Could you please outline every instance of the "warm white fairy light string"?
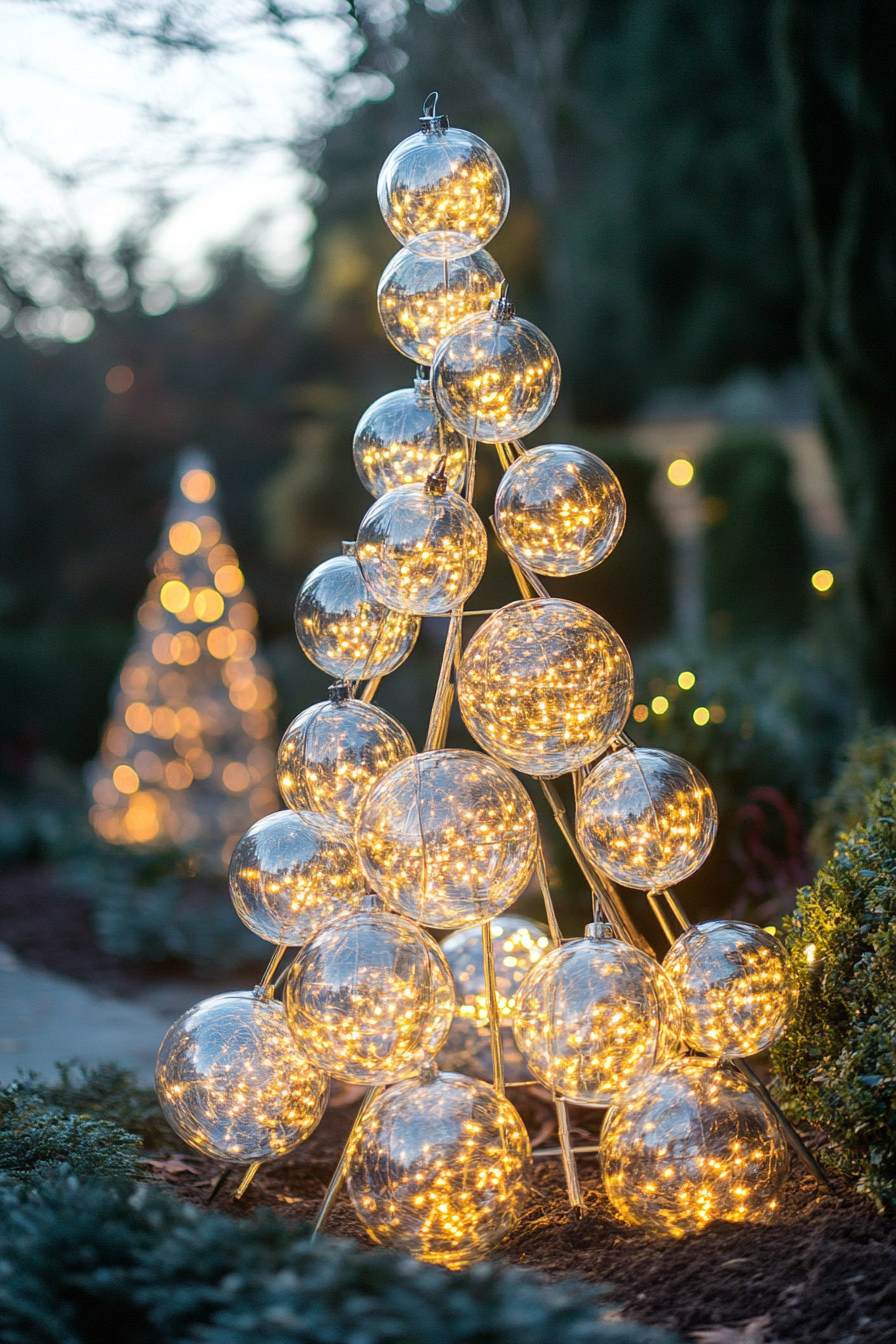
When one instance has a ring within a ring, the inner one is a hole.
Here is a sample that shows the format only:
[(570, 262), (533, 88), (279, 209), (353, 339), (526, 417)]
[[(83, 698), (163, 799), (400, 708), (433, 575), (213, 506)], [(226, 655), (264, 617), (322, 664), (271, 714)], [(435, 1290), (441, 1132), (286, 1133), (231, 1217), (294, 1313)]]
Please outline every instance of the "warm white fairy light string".
[[(706, 859), (716, 831), (715, 801), (700, 772), (670, 753), (637, 748), (623, 733), (632, 706), (633, 670), (623, 642), (605, 620), (580, 604), (549, 595), (538, 577), (582, 573), (606, 557), (623, 530), (625, 505), (617, 479), (602, 461), (574, 445), (522, 446), (555, 405), (561, 372), (545, 334), (516, 316), (493, 262), (481, 251), (504, 221), (509, 198), (506, 174), (492, 149), (468, 132), (452, 129), (428, 99), (420, 130), (392, 151), (377, 190), (386, 222), (404, 246), (380, 286), (380, 311), (390, 339), (432, 374), (372, 405), (359, 424), (354, 453), (361, 478), (376, 498), (346, 554), (320, 566), (301, 589), (295, 614), (299, 640), (312, 661), (339, 678), (327, 701), (299, 714), (280, 745), (279, 781), (289, 809), (256, 824), (235, 850), (230, 886), (240, 918), (277, 948), (255, 995), (210, 999), (172, 1026), (160, 1053), (158, 1091), (165, 1114), (185, 1140), (245, 1171), (241, 1193), (262, 1161), (281, 1155), (307, 1137), (323, 1110), (328, 1076), (369, 1090), (317, 1220), (319, 1229), (344, 1182), (372, 1239), (454, 1267), (487, 1255), (513, 1225), (526, 1200), (532, 1160), (525, 1128), (505, 1094), (501, 1026), (509, 1018), (521, 1056), (554, 1097), (570, 1203), (583, 1210), (566, 1103), (610, 1107), (601, 1144), (606, 1192), (623, 1219), (678, 1236), (717, 1218), (763, 1218), (774, 1208), (786, 1168), (785, 1124), (744, 1071), (742, 1057), (778, 1038), (792, 1017), (795, 981), (780, 943), (761, 929), (728, 920), (691, 927), (669, 885), (688, 877)], [(481, 930), (483, 984), (460, 1013), (488, 1018), (494, 1084), (437, 1069), (434, 1062), (456, 1014), (455, 988), (442, 951), (423, 929)], [(370, 702), (380, 679), (407, 657), (424, 614), (450, 617), (425, 749), (418, 755), (403, 727)], [(476, 447), (493, 443), (504, 468), (493, 523), (524, 599), (491, 613), (463, 649), (462, 611), (485, 569), (486, 532), (472, 505)], [(582, 939), (562, 940), (550, 896), (535, 810), (514, 771), (537, 778), (594, 895), (595, 918)], [(537, 874), (550, 928), (522, 977), (497, 979), (490, 922), (508, 909)], [(613, 880), (644, 891), (671, 946), (662, 966), (634, 925)], [(479, 752), (445, 749), (454, 695)], [(578, 815), (570, 818), (551, 779), (572, 772)], [(286, 945), (301, 947), (288, 971), (273, 979)]]

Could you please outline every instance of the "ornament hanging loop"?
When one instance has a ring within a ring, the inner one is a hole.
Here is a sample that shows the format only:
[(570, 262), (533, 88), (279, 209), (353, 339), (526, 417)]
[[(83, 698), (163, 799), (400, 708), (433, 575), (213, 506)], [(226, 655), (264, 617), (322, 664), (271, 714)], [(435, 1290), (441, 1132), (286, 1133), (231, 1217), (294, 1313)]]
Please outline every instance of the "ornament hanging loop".
[(443, 454), (439, 459), (434, 472), (427, 476), (425, 484), (427, 493), (436, 496), (441, 496), (446, 493), (448, 482), (446, 472), (447, 454)]
[(449, 129), (449, 122), (447, 116), (443, 114), (437, 114), (438, 92), (433, 90), (426, 98), (423, 105), (423, 114), (419, 119), (421, 127), (421, 132), (425, 135), (431, 135), (442, 134)]

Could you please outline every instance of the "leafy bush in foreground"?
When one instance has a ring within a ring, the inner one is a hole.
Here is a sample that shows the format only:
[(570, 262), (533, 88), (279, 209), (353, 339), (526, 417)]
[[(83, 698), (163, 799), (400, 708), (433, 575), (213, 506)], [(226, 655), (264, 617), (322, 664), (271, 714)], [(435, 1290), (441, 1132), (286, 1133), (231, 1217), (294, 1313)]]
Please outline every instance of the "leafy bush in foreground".
[(815, 810), (816, 821), (809, 838), (810, 849), (820, 865), (833, 854), (836, 842), (865, 821), (870, 797), (882, 781), (896, 778), (896, 730), (885, 727), (866, 730), (848, 744), (841, 770), (828, 793), (817, 804)]
[(6, 1095), (31, 1098), (42, 1105), (65, 1115), (105, 1121), (117, 1126), (142, 1140), (146, 1148), (150, 1150), (171, 1144), (174, 1136), (162, 1116), (153, 1088), (140, 1086), (134, 1073), (109, 1062), (88, 1069), (81, 1061), (73, 1060), (66, 1064), (57, 1064), (58, 1080), (46, 1082), (33, 1074), (0, 1091), (0, 1112)]
[(140, 1139), (111, 1123), (82, 1116), (65, 1114), (43, 1103), (15, 1083), (0, 1091), (0, 1180), (17, 1184), (31, 1184), (56, 1171), (63, 1162), (77, 1175), (85, 1177), (135, 1177), (138, 1173), (138, 1153), (141, 1146)]

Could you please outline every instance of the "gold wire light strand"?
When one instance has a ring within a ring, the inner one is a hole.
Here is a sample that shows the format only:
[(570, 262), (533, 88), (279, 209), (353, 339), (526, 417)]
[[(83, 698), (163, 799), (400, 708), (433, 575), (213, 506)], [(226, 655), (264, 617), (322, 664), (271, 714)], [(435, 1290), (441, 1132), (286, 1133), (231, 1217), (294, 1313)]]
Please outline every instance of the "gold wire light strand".
[(310, 1239), (314, 1240), (323, 1229), (334, 1204), (345, 1182), (349, 1157), (356, 1135), (360, 1129), (363, 1116), (370, 1106), (384, 1090), (382, 1086), (375, 1086), (368, 1089), (363, 1099), (352, 1128), (313, 1224)]

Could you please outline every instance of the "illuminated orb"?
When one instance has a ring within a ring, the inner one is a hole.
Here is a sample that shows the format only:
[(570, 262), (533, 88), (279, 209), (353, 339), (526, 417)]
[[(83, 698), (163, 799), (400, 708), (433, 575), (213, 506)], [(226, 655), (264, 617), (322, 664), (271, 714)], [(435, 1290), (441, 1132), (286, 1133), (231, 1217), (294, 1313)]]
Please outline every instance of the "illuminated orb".
[[(448, 1035), (439, 1055), (439, 1065), (444, 1069), (488, 1079), (492, 1078), (491, 1040), (488, 1019), (488, 1004), (483, 963), (481, 927), (460, 929), (442, 940), (440, 945), (453, 977), (456, 1000), (456, 1012)], [(497, 995), (501, 1024), (502, 1048), (505, 1079), (511, 1083), (532, 1077), (514, 1041), (510, 1023), (518, 989), (529, 969), (545, 955), (551, 944), (547, 929), (534, 921), (514, 916), (503, 915), (490, 921), (493, 942)]]
[(514, 1107), (484, 1082), (453, 1073), (439, 1074), (433, 1070), (422, 1078), (403, 1082), (383, 1093), (362, 1116), (349, 1157), (347, 1184), (357, 1215), (374, 1241), (424, 1260), (459, 1269), (488, 1255), (511, 1229), (523, 1210), (531, 1180), (531, 1152), (526, 1130)]
[(695, 872), (707, 858), (716, 835), (718, 815), (714, 796), (704, 776), (684, 759), (664, 751), (647, 748), (624, 748), (600, 760), (584, 780), (577, 809), (577, 836), (585, 851), (599, 869), (626, 886), (648, 891), (680, 882)]
[(414, 754), (414, 745), (405, 728), (379, 708), (355, 698), (341, 701), (316, 703), (299, 714), (288, 727), (280, 744), (277, 761), (277, 777), (280, 790), (286, 804), (295, 811), (309, 810), (353, 824), (361, 801), (375, 781), (396, 763)]
[(424, 1064), (438, 1051), (450, 1025), (454, 1002), (450, 973), (434, 940), (406, 918), (378, 909), (365, 909), (327, 922), (300, 951), (285, 982), (284, 1000), (289, 1023), (302, 1049), (333, 1077), (346, 1082), (368, 1085), (391, 1083)]
[(466, 130), (449, 129), (444, 118), (433, 118), (428, 121), (446, 124), (424, 124), (422, 130), (404, 140), (392, 150), (382, 167), (377, 184), (377, 199), (386, 224), (400, 243), (421, 256), (446, 259), (468, 255), (486, 246), (505, 220), (509, 204), (509, 183), (502, 162), (488, 144)]
[(412, 649), (419, 631), (419, 621), (405, 612), (387, 609), (367, 587), (358, 564), (353, 556), (343, 555), (325, 561), (308, 576), (299, 592), (295, 609), (295, 628), (300, 645), (308, 658), (318, 667), (336, 677), (359, 680), (385, 675), (401, 664)]
[(604, 1117), (599, 1154), (607, 1193), (618, 1215), (628, 1223), (676, 1237), (700, 1230), (716, 1219), (736, 1222), (761, 1221), (773, 1214), (789, 1169), (789, 1154), (783, 1128), (743, 1080), (711, 1060), (691, 1057), (672, 1060), (624, 1093)]
[(533, 432), (546, 418), (556, 402), (560, 383), (560, 364), (551, 342), (536, 326), (512, 315), (514, 310), (507, 300), (499, 300), (488, 313), (467, 317), (440, 343), (433, 358), (431, 376), (434, 398), (442, 413), (461, 434), (483, 442), (507, 442)]
[(379, 498), (364, 516), (358, 533), (357, 556), (366, 583), (378, 601), (398, 612), (418, 615), (446, 614), (464, 603), (479, 583), (486, 565), (487, 541), (484, 528), (475, 510), (456, 492), (433, 493), (425, 483), (398, 487)]
[(682, 1014), (669, 979), (653, 957), (613, 937), (609, 925), (591, 925), (585, 938), (569, 941), (546, 953), (530, 971), (518, 990), (512, 1019), (515, 1042), (534, 1076), (551, 1090), (574, 1102), (605, 1106), (611, 1104), (623, 1089), (668, 1059), (678, 1043)]
[(683, 1036), (688, 1045), (713, 1057), (750, 1057), (777, 1041), (791, 1024), (797, 1005), (798, 982), (786, 950), (778, 939), (757, 926), (727, 919), (700, 923), (685, 931), (668, 951), (663, 964), (678, 993), (683, 1009)]
[(166, 1121), (182, 1139), (205, 1154), (234, 1165), (266, 1160), (289, 1153), (313, 1132), (326, 1108), (329, 1085), (325, 1072), (300, 1052), (287, 1024), (283, 1004), (271, 999), (255, 998), (251, 992), (233, 992), (215, 996), (196, 1005), (175, 1022), (165, 1036), (158, 1054), (155, 1077), (156, 1094)]
[(447, 261), (419, 255), (405, 248), (390, 261), (381, 278), (377, 292), (378, 312), (388, 339), (404, 355), (420, 364), (431, 365), (437, 345), (466, 317), (488, 311), (491, 303), (500, 297), (504, 278), (496, 262), (485, 250)]
[(398, 486), (423, 482), (435, 471), (442, 456), (446, 456), (445, 471), (449, 487), (457, 491), (463, 483), (466, 460), (466, 443), (439, 414), (433, 401), (429, 380), (417, 379), (413, 388), (400, 389), (382, 396), (368, 408), (355, 430), (353, 449), (355, 466), (361, 482), (369, 492), (377, 498)]
[(352, 833), (347, 824), (311, 811), (277, 811), (256, 822), (238, 842), (231, 858), (229, 877), (230, 896), (241, 920), (258, 936), (271, 942), (302, 945), (325, 920), (357, 907), (366, 889), (357, 859)]
[(531, 801), (519, 781), (501, 765), (478, 753), (460, 750), (440, 750), (417, 755), (399, 763), (379, 779), (364, 799), (355, 828), (362, 868), (371, 885), (390, 907), (433, 928), (454, 928), (483, 921), (501, 913), (522, 893), (534, 869), (538, 840), (536, 816)]
[(495, 502), (495, 525), (503, 548), (524, 566), (539, 574), (559, 576), (578, 574), (594, 568), (612, 551), (622, 533), (626, 515), (625, 501), (617, 477), (602, 460), (586, 450), (566, 444), (549, 444), (529, 451), (510, 466), (500, 483)]
[(559, 599), (539, 599), (511, 604), (492, 614), (469, 640), (458, 672), (458, 701), (464, 721), (474, 740), (504, 764), (536, 776), (555, 776), (574, 770), (596, 758), (627, 722), (633, 699), (633, 671), (628, 653), (620, 637), (603, 618), (580, 604)]

